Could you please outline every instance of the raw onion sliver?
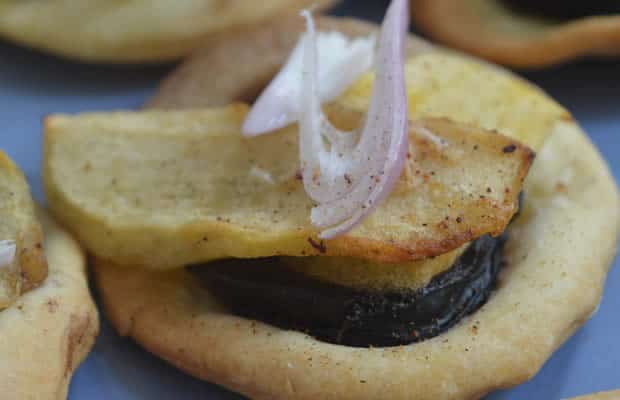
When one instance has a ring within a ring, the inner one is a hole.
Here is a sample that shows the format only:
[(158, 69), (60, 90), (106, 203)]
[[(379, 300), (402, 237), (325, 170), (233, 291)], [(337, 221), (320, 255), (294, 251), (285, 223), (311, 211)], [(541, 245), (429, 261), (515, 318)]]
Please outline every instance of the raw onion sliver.
[(16, 246), (15, 242), (8, 240), (2, 240), (0, 243), (0, 268), (6, 267), (12, 264), (14, 260), (16, 252)]
[(305, 37), (305, 45), (302, 99), (302, 112), (300, 120), (300, 155), (304, 187), (309, 196), (319, 204), (311, 212), (311, 221), (316, 227), (324, 229), (319, 236), (323, 239), (330, 239), (347, 232), (363, 220), (390, 193), (401, 174), (408, 149), (408, 122), (406, 89), (404, 75), (404, 44), (408, 28), (408, 0), (393, 0), (386, 15), (382, 28), (376, 60), (376, 76), (369, 108), (365, 122), (359, 133), (338, 131), (327, 120), (320, 107), (317, 46), (314, 23), (309, 12), (303, 12), (307, 20), (308, 31)]
[[(261, 94), (246, 117), (242, 130), (244, 136), (252, 137), (271, 132), (298, 121), (301, 110), (299, 99), (302, 91), (302, 75), (304, 52), (304, 37), (303, 35), (285, 65), (282, 69)], [(374, 36), (365, 37), (350, 40), (342, 32), (320, 32), (317, 36), (319, 51), (322, 62), (318, 72), (319, 78), (322, 83), (319, 95), (321, 102), (331, 101), (337, 97), (373, 65), (376, 41)]]

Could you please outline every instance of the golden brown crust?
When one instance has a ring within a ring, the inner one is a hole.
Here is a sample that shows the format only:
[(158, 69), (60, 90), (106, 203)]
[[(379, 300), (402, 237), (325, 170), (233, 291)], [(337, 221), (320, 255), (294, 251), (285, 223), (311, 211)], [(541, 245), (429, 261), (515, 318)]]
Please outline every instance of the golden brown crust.
[(320, 10), (329, 7), (336, 0), (268, 0), (258, 1), (236, 0), (136, 1), (130, 0), (114, 3), (104, 0), (81, 0), (79, 4), (72, 0), (49, 0), (45, 2), (25, 2), (18, 0), (6, 0), (0, 3), (0, 36), (18, 43), (65, 57), (93, 63), (148, 63), (168, 61), (180, 58), (220, 35), (225, 36), (253, 25), (269, 24), (288, 14), (297, 13), (304, 8), (315, 6)]
[(620, 398), (620, 390), (616, 390), (614, 391), (600, 392), (588, 395), (585, 395), (577, 397), (570, 399), (571, 400), (619, 400)]
[(38, 212), (45, 234), (45, 252), (49, 261), (49, 275), (42, 285), (23, 295), (11, 306), (0, 313), (0, 353), (2, 357), (0, 364), (0, 392), (4, 399), (66, 399), (68, 386), (73, 372), (86, 356), (94, 344), (99, 325), (97, 310), (90, 296), (86, 275), (85, 256), (75, 241), (47, 216), (42, 212)]
[(412, 10), (416, 26), (439, 42), (465, 51), (501, 64), (517, 67), (543, 67), (586, 55), (613, 56), (620, 55), (620, 16), (607, 16), (583, 18), (564, 23), (558, 23), (515, 13), (497, 0), (475, 0), (463, 1), (441, 0), (413, 0)]
[[(277, 329), (267, 325), (233, 316), (224, 309), (186, 272), (158, 273), (117, 267), (103, 261), (95, 262), (96, 280), (108, 315), (120, 334), (130, 336), (147, 349), (192, 375), (218, 383), (256, 399), (337, 399), (452, 399), (477, 398), (493, 390), (518, 384), (532, 377), (556, 348), (590, 317), (598, 304), (608, 267), (615, 253), (619, 224), (620, 205), (617, 189), (603, 161), (575, 123), (565, 123), (557, 127), (534, 166), (526, 188), (527, 196), (523, 213), (511, 228), (507, 252), (508, 265), (502, 274), (498, 290), (484, 307), (449, 331), (431, 340), (403, 347), (363, 349), (325, 344), (299, 333)], [(561, 173), (568, 170), (574, 175), (569, 180)]]
[(321, 281), (364, 290), (379, 291), (390, 291), (406, 289), (417, 289), (427, 285), (433, 277), (451, 268), (455, 262), (468, 247), (469, 243), (449, 252), (445, 253), (438, 256), (417, 261), (395, 264), (388, 264), (348, 257), (280, 257), (283, 266), (289, 269)]
[[(154, 97), (149, 100), (147, 108), (175, 109), (221, 106), (237, 101), (248, 101), (253, 99), (273, 77), (289, 56), (304, 28), (299, 16), (292, 16), (275, 24), (253, 28), (220, 38), (209, 45), (200, 49), (180, 65), (172, 74), (165, 78)], [(330, 30), (335, 29), (351, 37), (364, 36), (377, 31), (376, 25), (358, 20), (328, 17), (319, 17), (316, 22), (319, 30)], [(420, 54), (431, 49), (430, 45), (418, 38), (410, 37), (407, 44), (407, 55)], [(248, 38), (252, 38), (250, 46)]]

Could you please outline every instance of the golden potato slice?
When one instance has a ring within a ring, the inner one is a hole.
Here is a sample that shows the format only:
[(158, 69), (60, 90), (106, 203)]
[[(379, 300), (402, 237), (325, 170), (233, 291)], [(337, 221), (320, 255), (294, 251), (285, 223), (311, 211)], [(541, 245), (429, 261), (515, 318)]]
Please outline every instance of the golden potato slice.
[(348, 234), (328, 242), (319, 241), (309, 219), (312, 204), (298, 176), (297, 127), (293, 126), (276, 133), (251, 139), (242, 138), (240, 128), (248, 107), (236, 105), (220, 109), (184, 111), (159, 111), (86, 114), (75, 116), (55, 115), (45, 121), (44, 179), (51, 210), (98, 256), (123, 264), (137, 264), (152, 268), (168, 268), (225, 257), (247, 258), (280, 255), (311, 255), (350, 256), (380, 261), (397, 262), (420, 259), (445, 253), (483, 234), (501, 234), (517, 208), (517, 197), (533, 157), (533, 152), (509, 137), (440, 119), (429, 119), (422, 123), (444, 143), (438, 144), (426, 135), (412, 130), (412, 144), (407, 168), (394, 192), (364, 223)]
[(34, 205), (30, 193), (28, 185), (22, 174), (11, 160), (0, 150), (0, 241), (10, 241), (16, 245), (15, 257), (10, 265), (0, 265), (0, 309), (6, 308), (21, 294), (39, 285), (47, 277), (47, 265), (42, 247), (42, 232), (41, 227), (35, 215)]
[(267, 23), (287, 12), (295, 12), (314, 5), (324, 9), (335, 0), (267, 0), (259, 1), (237, 0), (81, 0), (54, 0), (38, 1), (4, 0), (0, 2), (0, 35), (15, 42), (67, 57), (90, 62), (128, 63), (165, 61), (175, 59), (187, 54), (196, 47), (204, 44), (217, 33), (226, 33), (252, 24)]
[(369, 260), (346, 257), (281, 257), (282, 263), (285, 267), (321, 281), (332, 283), (363, 290), (380, 291), (414, 290), (427, 285), (433, 277), (451, 268), (467, 248), (468, 243), (454, 250), (432, 258), (395, 264), (388, 264)]
[[(489, 130), (496, 130), (507, 136), (513, 137), (537, 151), (559, 120), (574, 120), (569, 113), (534, 85), (492, 65), (468, 59), (445, 52), (438, 51), (422, 54), (409, 60), (405, 66), (410, 118), (433, 117), (444, 117), (456, 121), (474, 125)], [(348, 89), (339, 100), (337, 104), (363, 112), (367, 110), (374, 78), (373, 73), (368, 73)]]

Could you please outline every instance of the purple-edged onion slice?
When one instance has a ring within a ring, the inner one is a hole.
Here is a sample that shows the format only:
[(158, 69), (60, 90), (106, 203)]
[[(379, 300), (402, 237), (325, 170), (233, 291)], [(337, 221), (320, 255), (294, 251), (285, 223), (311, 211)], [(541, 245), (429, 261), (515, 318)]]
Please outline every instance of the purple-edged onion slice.
[(317, 33), (310, 12), (302, 12), (307, 21), (307, 30), (286, 65), (261, 95), (248, 115), (243, 128), (244, 136), (254, 136), (269, 132), (299, 120), (301, 171), (306, 192), (317, 204), (311, 211), (312, 224), (322, 230), (319, 238), (330, 239), (347, 232), (363, 220), (391, 191), (401, 175), (408, 150), (408, 123), (406, 90), (404, 74), (404, 48), (409, 22), (408, 0), (393, 0), (384, 19), (374, 62), (376, 71), (372, 95), (365, 122), (358, 130), (347, 132), (336, 129), (322, 112), (321, 103), (335, 98), (359, 77), (373, 62), (374, 38), (349, 41), (340, 33)]
[(15, 242), (7, 240), (2, 240), (0, 243), (0, 268), (6, 267), (12, 264), (14, 260), (16, 252), (16, 246)]
[(340, 132), (330, 124), (320, 108), (317, 50), (314, 24), (310, 14), (305, 12), (309, 30), (305, 39), (304, 80), (302, 95), (302, 112), (300, 120), (300, 154), (304, 186), (310, 197), (319, 204), (311, 212), (311, 222), (323, 230), (319, 236), (324, 239), (330, 239), (347, 232), (359, 223), (390, 193), (401, 174), (408, 149), (408, 119), (406, 89), (404, 75), (404, 44), (408, 28), (408, 0), (393, 0), (383, 23), (376, 60), (376, 74), (370, 105), (364, 124), (358, 132)]
[[(303, 35), (284, 67), (261, 94), (253, 106), (244, 123), (242, 131), (245, 136), (252, 137), (271, 132), (298, 121), (301, 112), (299, 99), (302, 91), (302, 75), (304, 55), (304, 39)], [(323, 32), (316, 35), (321, 60), (321, 64), (318, 70), (318, 78), (322, 83), (319, 95), (321, 102), (334, 100), (339, 95), (373, 65), (376, 41), (373, 36), (351, 40), (339, 32)]]

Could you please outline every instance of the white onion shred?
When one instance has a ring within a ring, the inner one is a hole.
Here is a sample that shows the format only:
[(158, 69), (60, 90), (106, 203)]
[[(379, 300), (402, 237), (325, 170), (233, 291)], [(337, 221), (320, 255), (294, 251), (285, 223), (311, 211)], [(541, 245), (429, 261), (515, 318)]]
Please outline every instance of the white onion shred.
[(417, 133), (423, 136), (436, 146), (437, 148), (441, 149), (449, 145), (446, 140), (438, 136), (434, 133), (428, 128), (420, 122), (418, 121), (412, 124), (411, 129)]
[(274, 184), (275, 182), (272, 175), (267, 171), (261, 168), (256, 166), (252, 166), (249, 172), (250, 176), (254, 177), (265, 182), (270, 184)]
[(363, 220), (391, 191), (401, 175), (408, 150), (408, 124), (407, 101), (404, 73), (404, 46), (408, 28), (408, 0), (393, 0), (386, 14), (379, 40), (374, 87), (366, 119), (360, 131), (346, 132), (339, 131), (329, 123), (320, 106), (317, 44), (314, 22), (310, 13), (304, 12), (307, 22), (308, 31), (305, 37), (303, 86), (302, 95), (302, 112), (300, 120), (300, 155), (304, 187), (309, 196), (318, 203), (311, 211), (311, 222), (322, 231), (319, 238), (331, 239), (347, 232)]
[(13, 262), (15, 257), (16, 251), (16, 246), (15, 242), (8, 240), (2, 240), (0, 243), (0, 268), (10, 266)]
[[(263, 92), (257, 100), (245, 120), (242, 131), (245, 136), (252, 137), (271, 132), (298, 121), (301, 110), (300, 99), (302, 91), (302, 73), (304, 58), (304, 45), (307, 34), (303, 35), (286, 64)], [(376, 41), (374, 36), (351, 40), (341, 33), (333, 31), (317, 33), (316, 37), (321, 64), (318, 70), (318, 78), (321, 82), (319, 93), (321, 102), (332, 101), (361, 76), (365, 72), (372, 68), (374, 60)]]

